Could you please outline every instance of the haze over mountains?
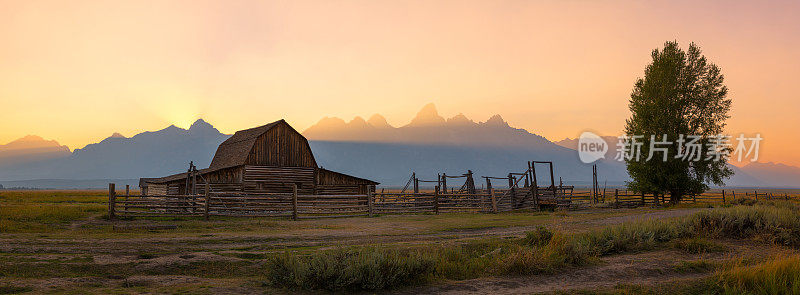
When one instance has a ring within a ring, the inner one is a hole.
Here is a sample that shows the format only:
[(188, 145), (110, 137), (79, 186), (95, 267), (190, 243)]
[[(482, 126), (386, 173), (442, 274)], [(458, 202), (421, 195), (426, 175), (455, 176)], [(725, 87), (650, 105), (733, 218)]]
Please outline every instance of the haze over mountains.
[[(437, 173), (460, 174), (472, 169), (478, 176), (505, 176), (511, 172), (524, 172), (528, 160), (551, 161), (555, 162), (556, 178), (560, 177), (567, 181), (577, 181), (589, 183), (591, 179), (591, 166), (580, 162), (574, 151), (555, 144), (540, 136), (521, 129), (511, 127), (497, 114), (483, 122), (476, 122), (460, 114), (448, 119), (439, 115), (434, 105), (430, 104), (422, 108), (409, 124), (398, 127), (390, 126), (381, 115), (374, 115), (367, 122), (358, 116), (349, 122), (336, 118), (325, 118), (302, 133), (309, 139), (319, 163), (335, 170), (373, 179), (384, 184), (403, 185), (413, 171), (422, 179), (436, 179)], [(603, 160), (598, 165), (605, 178), (614, 183), (624, 181), (627, 177), (621, 164)], [(540, 179), (549, 180), (549, 174), (545, 174), (544, 167), (540, 167)]]
[(0, 145), (0, 163), (7, 164), (24, 163), (32, 161), (43, 160), (66, 157), (71, 154), (69, 148), (61, 145), (54, 140), (46, 140), (38, 136), (33, 135), (29, 135), (4, 145)]
[(549, 146), (555, 148), (552, 143), (545, 138), (522, 129), (513, 128), (498, 115), (493, 116), (484, 122), (475, 122), (462, 114), (446, 119), (440, 115), (433, 104), (428, 104), (421, 109), (409, 124), (399, 127), (394, 127), (388, 124), (383, 116), (376, 114), (366, 121), (362, 117), (357, 117), (348, 122), (338, 118), (324, 118), (303, 132), (309, 140), (330, 141), (374, 142), (412, 144), (450, 145), (511, 148), (538, 146)]
[[(141, 177), (163, 175), (167, 173), (176, 173), (187, 168), (189, 161), (194, 161), (200, 167), (208, 166), (217, 146), (229, 136), (221, 133), (211, 125), (202, 120), (198, 120), (188, 130), (173, 126), (157, 131), (141, 133), (129, 138), (124, 137), (117, 133), (101, 141), (56, 158), (44, 157), (22, 162), (0, 162), (0, 180), (7, 181), (38, 179), (78, 179), (83, 180), (106, 179), (137, 179)], [(18, 182), (6, 187), (31, 182)]]
[[(324, 118), (303, 132), (308, 139), (318, 163), (324, 167), (361, 177), (370, 178), (388, 186), (403, 186), (413, 170), (422, 179), (435, 179), (437, 173), (460, 174), (470, 169), (478, 176), (504, 176), (511, 172), (523, 172), (528, 160), (554, 161), (557, 181), (560, 176), (567, 184), (588, 184), (591, 178), (591, 166), (580, 162), (574, 149), (578, 141), (566, 139), (555, 143), (523, 129), (513, 128), (497, 114), (483, 122), (476, 122), (460, 114), (447, 119), (439, 115), (434, 105), (428, 104), (406, 126), (392, 127), (381, 115), (374, 115), (367, 120), (357, 117), (348, 122), (338, 118)], [(185, 171), (192, 160), (200, 168), (207, 167), (218, 145), (230, 136), (222, 133), (205, 121), (199, 119), (187, 129), (170, 126), (161, 130), (141, 133), (128, 138), (116, 133), (102, 141), (71, 152), (67, 147), (31, 135), (0, 147), (0, 183), (7, 187), (16, 186), (67, 188), (101, 187), (112, 178), (115, 182), (135, 184), (138, 177), (157, 177)], [(795, 185), (800, 177), (800, 168), (772, 163), (756, 163), (736, 170), (737, 175), (729, 181), (729, 185), (787, 187)], [(597, 162), (601, 182), (608, 181), (608, 185), (620, 185), (628, 178), (623, 163), (612, 161), (615, 142), (610, 143), (610, 159)], [(542, 173), (539, 178), (547, 182), (550, 176)], [(81, 180), (70, 182), (63, 179)], [(480, 185), (483, 179), (476, 179)]]

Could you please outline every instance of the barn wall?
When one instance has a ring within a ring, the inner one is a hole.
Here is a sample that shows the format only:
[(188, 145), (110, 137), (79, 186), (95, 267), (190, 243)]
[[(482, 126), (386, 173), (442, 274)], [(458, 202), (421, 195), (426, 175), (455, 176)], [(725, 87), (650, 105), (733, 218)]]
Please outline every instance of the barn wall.
[(161, 184), (148, 184), (146, 188), (147, 188), (147, 190), (146, 194), (153, 195), (166, 195), (167, 193), (167, 185)]
[(183, 194), (182, 189), (185, 185), (186, 184), (173, 183), (169, 183), (167, 186), (167, 194), (170, 195), (179, 195)]
[[(243, 171), (241, 166), (236, 166), (238, 167), (233, 167), (214, 171), (207, 173), (203, 175), (208, 182), (212, 184), (233, 183), (240, 183), (242, 179), (243, 175)], [(198, 177), (198, 182), (201, 182), (200, 177)]]
[(243, 189), (247, 192), (267, 193), (292, 192), (291, 183), (298, 184), (298, 194), (314, 194), (314, 168), (304, 167), (285, 167), (263, 166), (255, 166), (249, 165), (244, 167)]
[[(197, 176), (197, 180), (198, 184), (197, 189), (198, 194), (205, 194), (205, 186), (203, 183), (203, 177), (210, 183), (209, 185), (212, 192), (242, 192), (242, 185), (241, 181), (242, 177), (242, 167), (231, 167), (210, 172)], [(182, 178), (166, 182), (166, 193), (170, 195), (180, 195), (187, 194), (186, 183), (186, 178)], [(187, 193), (191, 193), (191, 188), (189, 188)]]
[(374, 189), (374, 184), (370, 181), (339, 173), (323, 169), (319, 169), (317, 175), (317, 194), (367, 194), (370, 189)]
[(284, 167), (308, 167), (312, 168), (316, 167), (316, 162), (305, 138), (287, 124), (278, 124), (257, 138), (250, 152), (246, 161), (246, 165)]

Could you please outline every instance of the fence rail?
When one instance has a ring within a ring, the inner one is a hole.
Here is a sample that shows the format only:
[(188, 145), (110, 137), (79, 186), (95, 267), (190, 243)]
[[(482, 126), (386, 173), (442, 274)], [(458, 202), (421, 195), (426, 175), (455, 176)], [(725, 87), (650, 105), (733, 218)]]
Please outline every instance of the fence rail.
[[(165, 217), (192, 216), (208, 218), (215, 216), (256, 217), (289, 217), (297, 219), (369, 216), (376, 214), (414, 214), (427, 213), (436, 214), (450, 212), (493, 213), (524, 209), (558, 208), (572, 210), (584, 208), (606, 200), (605, 193), (601, 196), (588, 191), (577, 192), (571, 187), (515, 187), (505, 190), (481, 190), (474, 193), (442, 193), (438, 191), (421, 193), (373, 193), (362, 195), (345, 194), (337, 195), (314, 195), (298, 194), (296, 186), (291, 193), (270, 193), (214, 192), (192, 195), (130, 195), (127, 185), (125, 195), (117, 196), (114, 184), (109, 184), (109, 217)], [(788, 194), (780, 195), (755, 191), (742, 193), (731, 190), (723, 190), (719, 192), (709, 192), (699, 195), (686, 197), (681, 201), (695, 203), (730, 203), (738, 199), (771, 200), (791, 199)], [(615, 208), (630, 208), (644, 206), (656, 206), (667, 202), (666, 197), (615, 190), (611, 205)]]

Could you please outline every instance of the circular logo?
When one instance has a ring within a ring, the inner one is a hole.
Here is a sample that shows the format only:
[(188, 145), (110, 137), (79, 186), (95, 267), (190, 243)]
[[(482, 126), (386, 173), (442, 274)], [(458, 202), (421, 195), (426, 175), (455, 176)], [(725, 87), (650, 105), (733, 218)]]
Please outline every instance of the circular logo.
[(581, 161), (588, 164), (596, 161), (602, 158), (604, 158), (608, 148), (607, 142), (599, 136), (591, 132), (586, 131), (582, 133), (579, 138), (577, 150)]

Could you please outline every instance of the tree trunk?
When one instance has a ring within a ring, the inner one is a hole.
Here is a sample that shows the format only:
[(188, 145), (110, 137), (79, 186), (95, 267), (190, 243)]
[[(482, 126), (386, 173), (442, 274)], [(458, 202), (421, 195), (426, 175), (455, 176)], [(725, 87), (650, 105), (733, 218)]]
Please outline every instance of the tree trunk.
[(682, 195), (678, 193), (673, 193), (670, 193), (670, 205), (677, 205), (682, 197)]

